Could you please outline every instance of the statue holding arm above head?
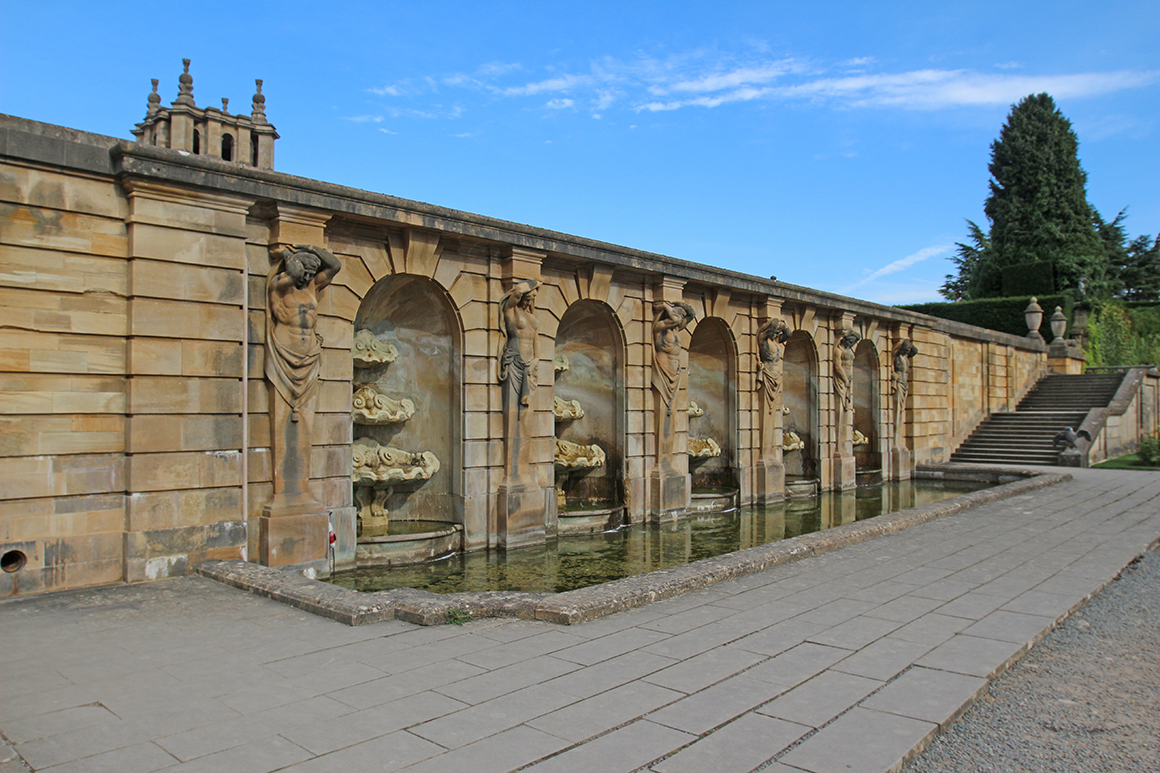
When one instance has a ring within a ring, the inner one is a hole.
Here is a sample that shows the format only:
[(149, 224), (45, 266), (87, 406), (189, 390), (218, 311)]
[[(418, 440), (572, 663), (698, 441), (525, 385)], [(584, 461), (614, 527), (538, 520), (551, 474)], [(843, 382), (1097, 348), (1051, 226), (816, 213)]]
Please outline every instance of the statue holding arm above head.
[(918, 349), (910, 339), (903, 339), (894, 351), (892, 380), (895, 399), (895, 443), (900, 446), (904, 443), (903, 433), (904, 425), (905, 406), (909, 388), (908, 379), (911, 362), (918, 353)]
[(292, 248), (271, 250), (272, 264), (267, 283), (267, 309), (265, 374), (278, 393), (291, 408), (291, 421), (297, 422), (300, 407), (317, 380), (320, 367), (322, 337), (315, 331), (318, 318), (317, 307), (321, 290), (328, 286), (342, 268), (338, 258), (324, 248), (295, 244)]
[(694, 310), (688, 304), (681, 302), (672, 303), (665, 301), (658, 301), (653, 304), (654, 314), (654, 365), (652, 381), (666, 407), (666, 413), (671, 413), (672, 404), (679, 387), (680, 375), (680, 358), (682, 350), (679, 334), (695, 317)]
[(536, 294), (540, 283), (534, 280), (525, 280), (516, 283), (501, 301), (499, 326), (503, 335), (499, 352), (499, 381), (504, 387), (504, 410), (516, 408), (522, 412), (530, 403), (530, 397), (537, 387), (539, 352), (538, 330), (539, 324), (534, 315)]
[(759, 357), (759, 371), (761, 376), (767, 411), (772, 414), (781, 395), (783, 366), (782, 356), (782, 346), (790, 337), (790, 330), (782, 319), (771, 319), (764, 323), (758, 331)]
[(854, 348), (861, 339), (860, 334), (844, 329), (842, 336), (834, 347), (833, 354), (833, 381), (835, 394), (839, 405), (844, 412), (848, 414), (852, 412), (853, 403), (852, 386), (852, 378), (854, 362)]

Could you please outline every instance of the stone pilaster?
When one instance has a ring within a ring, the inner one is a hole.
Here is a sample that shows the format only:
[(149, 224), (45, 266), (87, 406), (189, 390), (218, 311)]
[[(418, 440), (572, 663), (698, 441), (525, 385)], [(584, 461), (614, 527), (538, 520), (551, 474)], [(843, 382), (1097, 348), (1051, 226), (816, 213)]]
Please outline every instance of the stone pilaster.
[[(519, 346), (526, 364), (529, 377), (536, 375), (523, 400), (511, 379), (500, 379), (504, 463), (503, 477), (496, 493), (494, 537), (498, 548), (505, 549), (540, 543), (556, 535), (557, 505), (552, 479), (554, 458), (554, 422), (551, 410), (551, 373), (540, 352), (551, 347), (540, 342), (533, 347)], [(545, 253), (512, 246), (500, 264), (501, 285), (507, 301), (501, 300), (496, 323), (511, 328), (506, 337), (501, 329), (501, 341), (516, 335), (531, 335), (537, 342), (540, 335), (534, 302), (527, 310), (518, 310), (520, 298), (507, 295), (525, 283), (528, 289), (535, 290), (541, 279), (541, 267)], [(497, 378), (503, 374), (502, 355), (496, 363)], [(516, 317), (508, 319), (509, 313), (523, 318), (523, 324)], [(534, 348), (535, 356), (526, 353)]]
[[(676, 332), (680, 344), (678, 379), (669, 400), (654, 386), (652, 391), (654, 419), (654, 463), (650, 478), (650, 496), (649, 519), (655, 521), (669, 520), (684, 512), (689, 506), (691, 499), (691, 480), (688, 470), (687, 438), (688, 424), (687, 403), (688, 343), (690, 335), (684, 328)], [(669, 276), (661, 276), (654, 286), (653, 302), (679, 303), (682, 299), (685, 281)], [(653, 383), (658, 379), (657, 318), (654, 310), (653, 319)]]

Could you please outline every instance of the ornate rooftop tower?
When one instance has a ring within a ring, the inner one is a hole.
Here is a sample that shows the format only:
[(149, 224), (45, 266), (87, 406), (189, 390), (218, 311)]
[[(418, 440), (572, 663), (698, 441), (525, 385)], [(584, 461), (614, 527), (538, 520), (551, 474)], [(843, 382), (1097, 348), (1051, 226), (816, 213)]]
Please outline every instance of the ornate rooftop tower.
[(179, 95), (169, 108), (163, 107), (158, 92), (158, 79), (152, 79), (152, 91), (148, 96), (147, 116), (132, 131), (139, 143), (171, 148), (260, 168), (274, 169), (274, 142), (279, 137), (274, 126), (267, 121), (265, 113), (265, 97), (261, 92), (263, 80), (256, 80), (256, 92), (253, 96), (251, 115), (236, 115), (228, 113), (228, 99), (223, 98), (221, 107), (198, 108), (193, 97), (193, 79), (189, 72), (190, 59), (183, 59), (184, 71), (179, 78)]

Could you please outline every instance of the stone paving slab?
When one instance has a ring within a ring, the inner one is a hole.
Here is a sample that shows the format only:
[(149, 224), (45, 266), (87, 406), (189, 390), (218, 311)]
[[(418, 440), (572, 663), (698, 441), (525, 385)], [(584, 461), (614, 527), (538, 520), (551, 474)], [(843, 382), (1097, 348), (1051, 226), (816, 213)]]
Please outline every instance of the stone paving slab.
[(352, 627), (199, 577), (0, 601), (0, 753), (0, 770), (78, 771), (323, 771), (346, 770), (598, 771), (622, 773), (896, 771), (973, 701), (979, 690), (1160, 537), (1160, 473), (1073, 469), (1072, 480), (995, 499), (831, 551), (726, 579), (654, 603), (567, 625), (510, 617), (431, 627), (391, 618)]

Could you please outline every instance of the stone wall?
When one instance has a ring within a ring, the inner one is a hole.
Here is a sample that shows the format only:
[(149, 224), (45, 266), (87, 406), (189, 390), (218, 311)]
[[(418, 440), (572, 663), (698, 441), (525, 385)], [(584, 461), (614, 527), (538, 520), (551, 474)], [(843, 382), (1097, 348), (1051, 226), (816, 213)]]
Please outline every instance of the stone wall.
[[(0, 575), (0, 596), (181, 574), (204, 558), (258, 558), (260, 514), (273, 495), (270, 394), (263, 372), (270, 247), (305, 243), (337, 255), (342, 271), (319, 296), (317, 329), (324, 341), (314, 402), (308, 487), (337, 532), (339, 561), (353, 555), (351, 347), (360, 310), (371, 289), (407, 277), (452, 321), (454, 352), (448, 365), (457, 383), (438, 496), (396, 495), (402, 517), (420, 517), (418, 504), (463, 527), (468, 549), (499, 547), (505, 514), (504, 416), (497, 368), (502, 298), (518, 280), (538, 280), (539, 384), (528, 412), (530, 479), (554, 503), (553, 356), (562, 321), (583, 303), (585, 318), (602, 320), (623, 405), (606, 420), (629, 521), (655, 520), (690, 491), (689, 431), (715, 434), (724, 460), (699, 467), (735, 484), (743, 504), (778, 499), (787, 467), (781, 448), (763, 444), (762, 436), (782, 438), (782, 414), (765, 411), (756, 333), (768, 319), (785, 319), (803, 368), (796, 420), (809, 443), (797, 461), (828, 490), (854, 486), (855, 458), (834, 384), (834, 360), (843, 331), (854, 331), (870, 347), (854, 385), (858, 405), (871, 406), (875, 447), (859, 453), (881, 461), (883, 477), (907, 477), (915, 463), (941, 462), (988, 411), (1009, 409), (1046, 368), (1043, 344), (882, 306), (640, 251), (240, 165), (0, 116), (0, 532), (0, 553), (25, 555), (24, 567)], [(680, 333), (682, 365), (697, 367), (711, 417), (690, 420), (684, 380), (671, 418), (675, 453), (670, 471), (659, 476), (657, 395), (653, 386), (654, 302), (687, 303), (697, 317)], [(894, 433), (893, 352), (905, 338), (916, 343), (900, 439)]]

